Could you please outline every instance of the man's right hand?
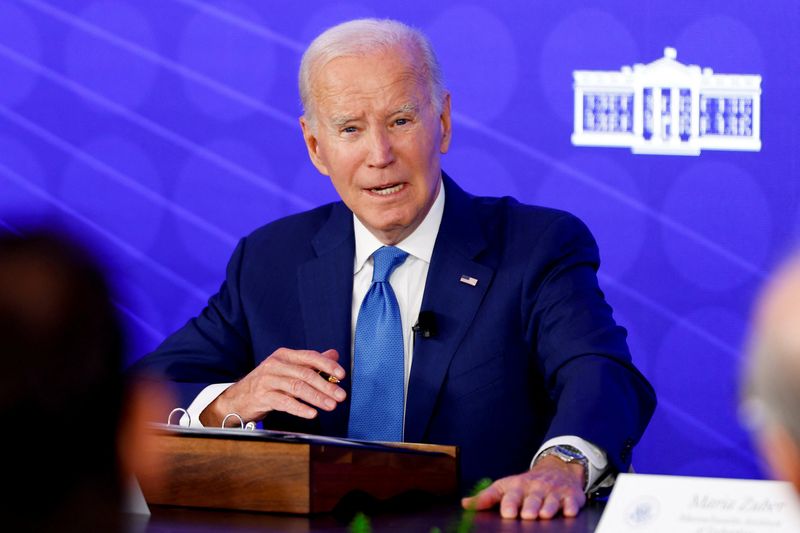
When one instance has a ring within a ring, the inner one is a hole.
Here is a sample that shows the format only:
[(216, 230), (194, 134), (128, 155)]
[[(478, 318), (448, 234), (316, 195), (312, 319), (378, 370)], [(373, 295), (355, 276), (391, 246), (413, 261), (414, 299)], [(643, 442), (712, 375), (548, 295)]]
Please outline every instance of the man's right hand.
[(320, 376), (319, 370), (341, 380), (346, 376), (345, 370), (338, 364), (338, 352), (332, 349), (321, 353), (310, 350), (293, 350), (280, 347), (242, 379), (228, 388), (202, 411), (199, 419), (205, 427), (219, 427), (227, 413), (237, 413), (246, 421), (259, 421), (272, 411), (281, 411), (310, 420), (318, 414), (314, 407), (330, 412), (347, 397), (344, 389)]

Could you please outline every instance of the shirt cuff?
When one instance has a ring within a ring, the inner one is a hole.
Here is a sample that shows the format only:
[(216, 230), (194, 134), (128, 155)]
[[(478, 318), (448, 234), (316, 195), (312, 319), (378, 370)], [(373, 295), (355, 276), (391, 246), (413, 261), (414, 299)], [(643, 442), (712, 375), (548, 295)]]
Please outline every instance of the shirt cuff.
[(547, 449), (559, 445), (566, 445), (574, 447), (578, 450), (587, 458), (588, 462), (587, 483), (583, 491), (589, 492), (606, 471), (608, 467), (608, 462), (606, 453), (601, 449), (589, 442), (579, 437), (571, 435), (554, 437), (543, 443), (535, 455), (531, 463), (531, 468), (542, 452)]
[(200, 428), (204, 427), (200, 420), (200, 415), (205, 408), (211, 403), (229, 387), (234, 383), (220, 383), (210, 385), (204, 388), (197, 396), (186, 410), (188, 414), (184, 414), (181, 418), (179, 424), (185, 427)]

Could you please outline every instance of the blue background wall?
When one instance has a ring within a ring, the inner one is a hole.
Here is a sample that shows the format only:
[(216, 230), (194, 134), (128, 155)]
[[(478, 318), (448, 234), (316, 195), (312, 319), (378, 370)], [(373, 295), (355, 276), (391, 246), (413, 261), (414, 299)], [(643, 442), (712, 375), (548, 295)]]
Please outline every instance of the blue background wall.
[[(92, 242), (114, 273), (132, 342), (131, 359), (143, 354), (198, 311), (223, 278), (225, 263), (238, 238), (266, 222), (337, 198), (332, 187), (308, 162), (297, 122), (300, 111), (295, 79), (301, 52), (314, 35), (334, 23), (359, 16), (395, 16), (428, 32), (442, 60), (455, 111), (455, 135), (443, 167), (472, 193), (502, 195), (570, 210), (585, 219), (599, 241), (603, 262), (599, 277), (619, 321), (628, 328), (634, 359), (659, 392), (660, 406), (634, 461), (640, 472), (749, 477), (761, 475), (746, 434), (736, 418), (736, 394), (741, 350), (752, 300), (768, 272), (794, 246), (800, 225), (798, 149), (800, 117), (800, 3), (795, 0), (745, 1), (553, 1), (475, 2), (406, 0), (390, 6), (387, 2), (136, 0), (85, 1), (0, 0), (0, 224), (17, 230), (22, 220), (68, 227)], [(763, 75), (761, 152), (705, 151), (698, 157), (636, 156), (627, 149), (572, 147), (573, 69), (614, 69), (661, 58), (665, 45), (677, 48), (678, 60), (723, 72)]]

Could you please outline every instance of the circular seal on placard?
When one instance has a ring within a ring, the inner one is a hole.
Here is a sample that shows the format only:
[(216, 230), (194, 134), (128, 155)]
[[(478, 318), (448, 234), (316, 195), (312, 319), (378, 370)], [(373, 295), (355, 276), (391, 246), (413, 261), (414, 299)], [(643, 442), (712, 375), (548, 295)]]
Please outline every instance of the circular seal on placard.
[(625, 515), (625, 519), (628, 524), (634, 527), (643, 527), (653, 522), (659, 511), (659, 506), (658, 502), (655, 498), (648, 496), (643, 496), (633, 501), (628, 507)]

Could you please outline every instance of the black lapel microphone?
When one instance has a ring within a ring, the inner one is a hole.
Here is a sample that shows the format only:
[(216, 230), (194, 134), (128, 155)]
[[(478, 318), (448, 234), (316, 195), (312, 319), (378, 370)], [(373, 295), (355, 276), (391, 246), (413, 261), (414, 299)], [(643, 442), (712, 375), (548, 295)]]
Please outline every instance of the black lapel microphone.
[(424, 338), (430, 338), (437, 335), (437, 326), (435, 313), (431, 311), (421, 311), (419, 315), (417, 323), (411, 328), (416, 334), (420, 334)]

